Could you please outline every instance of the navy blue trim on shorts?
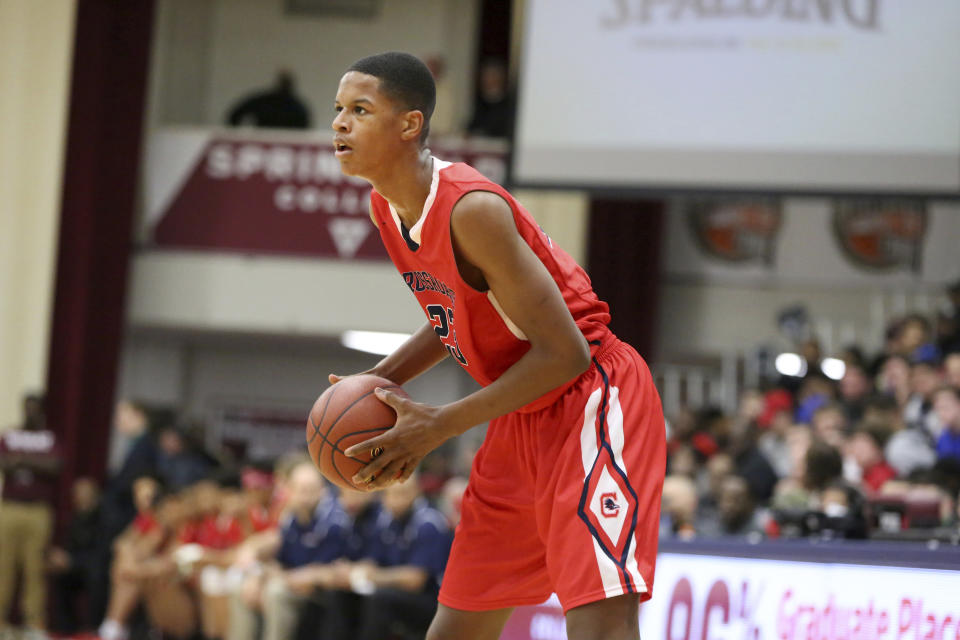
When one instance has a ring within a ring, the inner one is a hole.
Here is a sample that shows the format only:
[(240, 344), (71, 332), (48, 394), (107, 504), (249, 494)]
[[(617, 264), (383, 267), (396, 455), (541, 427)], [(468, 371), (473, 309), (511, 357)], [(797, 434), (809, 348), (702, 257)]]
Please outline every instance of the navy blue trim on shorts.
[[(604, 386), (600, 410), (598, 414), (598, 431), (600, 438), (600, 448), (589, 473), (585, 477), (578, 508), (578, 515), (585, 524), (593, 537), (604, 552), (618, 568), (624, 579), (628, 593), (636, 593), (637, 589), (626, 567), (631, 547), (629, 540), (633, 538), (636, 532), (639, 502), (637, 495), (627, 478), (626, 472), (617, 465), (613, 452), (605, 431), (606, 417), (610, 385), (608, 375), (594, 356), (593, 363), (601, 374)], [(586, 505), (590, 482), (600, 456), (601, 449), (606, 449), (610, 459), (612, 467), (621, 478), (633, 498), (634, 508), (628, 532), (628, 541), (620, 558), (615, 557), (614, 550), (610, 549), (591, 522), (586, 514)]]

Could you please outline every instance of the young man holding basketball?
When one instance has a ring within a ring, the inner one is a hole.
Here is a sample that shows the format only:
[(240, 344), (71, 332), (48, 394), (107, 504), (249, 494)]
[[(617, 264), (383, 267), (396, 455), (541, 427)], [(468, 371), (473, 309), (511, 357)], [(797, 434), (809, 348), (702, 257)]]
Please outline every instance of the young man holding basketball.
[(395, 265), (425, 311), (428, 321), (403, 345), (369, 372), (402, 384), (452, 355), (484, 388), (440, 408), (424, 405), (380, 389), (376, 395), (398, 412), (395, 428), (347, 451), (348, 456), (382, 447), (382, 453), (354, 477), (373, 491), (410, 475), (424, 456), (449, 438), (490, 420), (485, 442), (475, 459), (429, 640), (484, 640), (497, 638), (514, 606), (540, 603), (555, 591), (565, 611), (570, 639), (637, 639), (639, 601), (650, 598), (656, 553), (661, 488), (665, 464), (664, 425), (659, 398), (643, 359), (608, 330), (608, 306), (597, 298), (585, 273), (542, 230), (510, 194), (468, 166), (435, 159), (425, 145), (435, 100), (434, 83), (425, 65), (408, 54), (386, 53), (359, 60), (343, 76), (337, 93), (334, 144), (343, 172), (371, 182), (371, 216)]

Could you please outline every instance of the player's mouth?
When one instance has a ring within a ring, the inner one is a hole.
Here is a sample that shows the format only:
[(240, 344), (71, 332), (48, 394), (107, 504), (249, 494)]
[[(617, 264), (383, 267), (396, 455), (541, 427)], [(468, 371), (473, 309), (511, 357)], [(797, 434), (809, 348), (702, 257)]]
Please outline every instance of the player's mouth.
[(336, 139), (334, 141), (335, 156), (339, 158), (352, 152), (354, 150), (349, 146), (340, 140)]

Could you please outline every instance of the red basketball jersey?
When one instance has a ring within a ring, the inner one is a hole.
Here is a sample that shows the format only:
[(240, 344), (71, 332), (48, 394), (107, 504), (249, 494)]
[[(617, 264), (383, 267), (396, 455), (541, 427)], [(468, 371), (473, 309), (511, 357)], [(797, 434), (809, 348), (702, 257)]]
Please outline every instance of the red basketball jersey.
[[(506, 190), (464, 163), (450, 163), (434, 158), (432, 184), (420, 218), (410, 230), (405, 228), (396, 212), (386, 199), (375, 191), (371, 195), (372, 211), (384, 244), (392, 260), (449, 352), (480, 385), (489, 385), (531, 348), (522, 331), (506, 314), (491, 291), (477, 291), (463, 280), (456, 265), (451, 238), (450, 219), (453, 206), (470, 191), (489, 191), (501, 196), (510, 206), (518, 231), (552, 276), (573, 318), (594, 352), (609, 333), (609, 307), (597, 297), (586, 274), (567, 253), (555, 245), (533, 218)], [(550, 405), (573, 380), (524, 407), (523, 411), (532, 411)]]

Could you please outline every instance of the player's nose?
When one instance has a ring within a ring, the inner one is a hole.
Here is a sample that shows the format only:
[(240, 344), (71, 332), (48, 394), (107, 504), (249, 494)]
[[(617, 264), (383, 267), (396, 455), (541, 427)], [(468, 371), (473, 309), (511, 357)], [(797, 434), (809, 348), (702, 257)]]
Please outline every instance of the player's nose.
[(332, 130), (340, 132), (344, 132), (348, 131), (348, 120), (346, 116), (346, 110), (341, 110), (332, 121)]

